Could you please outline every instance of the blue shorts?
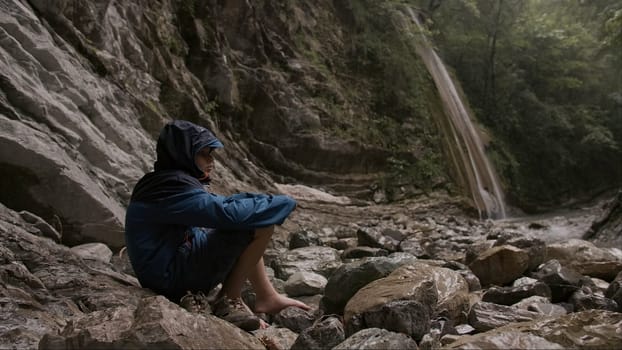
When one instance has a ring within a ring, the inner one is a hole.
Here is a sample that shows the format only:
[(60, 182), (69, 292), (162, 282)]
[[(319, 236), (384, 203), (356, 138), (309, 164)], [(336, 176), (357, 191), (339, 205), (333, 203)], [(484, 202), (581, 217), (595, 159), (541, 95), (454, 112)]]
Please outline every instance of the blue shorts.
[(187, 230), (188, 240), (178, 247), (175, 261), (173, 285), (168, 297), (174, 300), (178, 300), (188, 291), (195, 293), (200, 291), (206, 294), (217, 285), (225, 280), (240, 256), (245, 249), (254, 238), (254, 230), (237, 231), (233, 230), (219, 230), (206, 228), (193, 227)]

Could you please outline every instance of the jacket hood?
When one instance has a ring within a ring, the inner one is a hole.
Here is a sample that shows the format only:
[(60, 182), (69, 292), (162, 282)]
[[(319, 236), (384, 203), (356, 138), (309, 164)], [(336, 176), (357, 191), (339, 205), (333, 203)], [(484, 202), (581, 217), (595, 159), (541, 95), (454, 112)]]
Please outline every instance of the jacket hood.
[(210, 130), (190, 122), (182, 120), (175, 120), (165, 125), (159, 136), (156, 147), (157, 159), (154, 165), (155, 171), (168, 170), (180, 170), (186, 172), (197, 179), (203, 177), (203, 171), (196, 166), (195, 161), (195, 156), (198, 151), (206, 147), (215, 148), (221, 148), (225, 146), (218, 140)]

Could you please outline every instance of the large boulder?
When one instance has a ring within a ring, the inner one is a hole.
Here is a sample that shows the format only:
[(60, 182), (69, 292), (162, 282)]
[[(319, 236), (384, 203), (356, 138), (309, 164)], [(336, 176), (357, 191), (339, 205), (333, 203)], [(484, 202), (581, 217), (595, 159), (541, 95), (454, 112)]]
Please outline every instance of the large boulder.
[(468, 285), (459, 273), (445, 268), (419, 263), (402, 266), (386, 277), (373, 281), (361, 289), (350, 299), (345, 308), (344, 317), (347, 333), (351, 334), (359, 329), (371, 327), (383, 328), (394, 331), (402, 331), (402, 326), (407, 320), (415, 324), (418, 328), (411, 328), (409, 332), (413, 338), (420, 339), (429, 329), (430, 318), (435, 312), (442, 314), (451, 319), (458, 320), (468, 308)]
[(19, 214), (0, 205), (0, 296), (3, 300), (3, 320), (0, 329), (0, 348), (35, 348), (45, 333), (58, 334), (75, 318), (79, 318), (91, 313), (116, 308), (127, 310), (137, 305), (141, 299), (153, 295), (149, 290), (138, 288), (134, 278), (113, 270), (107, 265), (100, 261), (81, 258), (68, 248), (31, 231), (37, 228), (24, 221)]
[(344, 341), (333, 348), (333, 350), (366, 349), (393, 349), (416, 350), (418, 349), (417, 344), (413, 339), (404, 334), (388, 331), (384, 329), (374, 328), (369, 328), (360, 331), (350, 336)]
[(571, 268), (584, 275), (600, 278), (609, 281), (613, 280), (618, 273), (622, 270), (622, 260), (618, 255), (611, 252), (604, 248), (600, 248), (587, 241), (576, 239), (572, 239), (565, 242), (558, 243), (547, 246), (547, 257), (550, 259), (556, 259), (564, 266)]
[[(148, 169), (153, 158), (154, 145), (149, 135), (141, 128), (134, 99), (113, 82), (103, 78), (50, 28), (49, 23), (58, 23), (59, 18), (54, 15), (50, 22), (39, 19), (35, 10), (41, 10), (42, 1), (34, 1), (28, 4), (15, 0), (10, 0), (1, 8), (0, 25), (3, 29), (3, 39), (0, 49), (0, 68), (3, 94), (0, 126), (0, 176), (12, 179), (1, 184), (0, 201), (16, 209), (28, 209), (50, 223), (63, 225), (63, 242), (100, 241), (119, 249), (123, 243), (124, 204), (129, 197), (132, 184)], [(155, 82), (144, 80), (145, 84), (155, 88)]]
[[(506, 349), (517, 348), (517, 344), (525, 344), (524, 348), (554, 348), (556, 343), (565, 349), (618, 349), (622, 343), (622, 313), (599, 310), (590, 310), (570, 314), (554, 318), (545, 318), (529, 322), (515, 323), (472, 336), (466, 336), (449, 345), (449, 348), (479, 349), (494, 348)], [(544, 338), (548, 343), (543, 342), (538, 338)], [(528, 343), (521, 339), (529, 339)]]
[(328, 278), (341, 264), (340, 254), (336, 249), (328, 247), (318, 246), (311, 246), (298, 248), (288, 251), (283, 254), (276, 257), (272, 264), (276, 277), (287, 281), (291, 276), (297, 272), (304, 271), (316, 273)]
[(388, 275), (400, 266), (409, 263), (414, 263), (417, 259), (413, 257), (409, 258), (399, 255), (395, 255), (390, 257), (377, 257), (367, 258), (353, 262), (344, 264), (335, 271), (328, 280), (322, 302), (325, 312), (342, 314), (345, 306), (349, 299), (362, 287), (373, 281)]
[(90, 313), (75, 319), (59, 335), (51, 334), (44, 336), (39, 344), (39, 349), (50, 349), (114, 348), (119, 349), (152, 348), (188, 349), (209, 348), (226, 349), (230, 348), (265, 349), (262, 343), (250, 334), (223, 320), (211, 315), (201, 315), (190, 313), (160, 296), (154, 296), (143, 299), (136, 308), (130, 307), (118, 307)]
[(478, 277), (482, 285), (503, 285), (512, 281), (522, 276), (529, 266), (529, 256), (527, 252), (521, 249), (508, 245), (503, 245), (488, 249), (482, 253), (473, 261), (469, 265), (474, 274)]

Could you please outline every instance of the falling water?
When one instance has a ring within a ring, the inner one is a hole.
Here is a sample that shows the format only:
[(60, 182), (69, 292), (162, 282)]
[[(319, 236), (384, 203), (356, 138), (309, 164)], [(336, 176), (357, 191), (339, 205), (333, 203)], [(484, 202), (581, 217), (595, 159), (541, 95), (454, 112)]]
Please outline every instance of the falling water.
[(459, 94), (443, 63), (434, 50), (425, 35), (418, 17), (409, 7), (408, 12), (413, 21), (419, 29), (415, 36), (417, 38), (415, 47), (418, 55), (422, 58), (435, 83), (440, 95), (448, 122), (442, 123), (444, 127), (448, 141), (454, 143), (454, 147), (450, 147), (449, 152), (454, 164), (465, 177), (464, 181), (481, 216), (495, 219), (506, 218), (506, 212), (502, 191), (497, 177), (485, 154), (483, 144), (479, 135), (472, 122), (468, 111), (461, 99)]

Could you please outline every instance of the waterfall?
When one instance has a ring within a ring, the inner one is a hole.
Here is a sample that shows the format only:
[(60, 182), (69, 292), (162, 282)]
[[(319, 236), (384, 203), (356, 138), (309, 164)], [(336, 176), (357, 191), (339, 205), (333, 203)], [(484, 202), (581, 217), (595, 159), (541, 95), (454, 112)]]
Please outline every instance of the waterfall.
[(444, 114), (448, 120), (440, 123), (443, 127), (448, 143), (453, 144), (449, 149), (449, 154), (458, 172), (463, 177), (462, 181), (467, 188), (481, 216), (495, 219), (506, 218), (506, 211), (503, 196), (498, 178), (485, 153), (483, 143), (478, 132), (472, 122), (470, 114), (464, 104), (445, 66), (426, 37), (418, 17), (411, 8), (407, 8), (409, 15), (418, 28), (418, 33), (415, 33), (415, 44), (416, 52), (422, 59), (433, 79), (437, 88), (443, 104)]

